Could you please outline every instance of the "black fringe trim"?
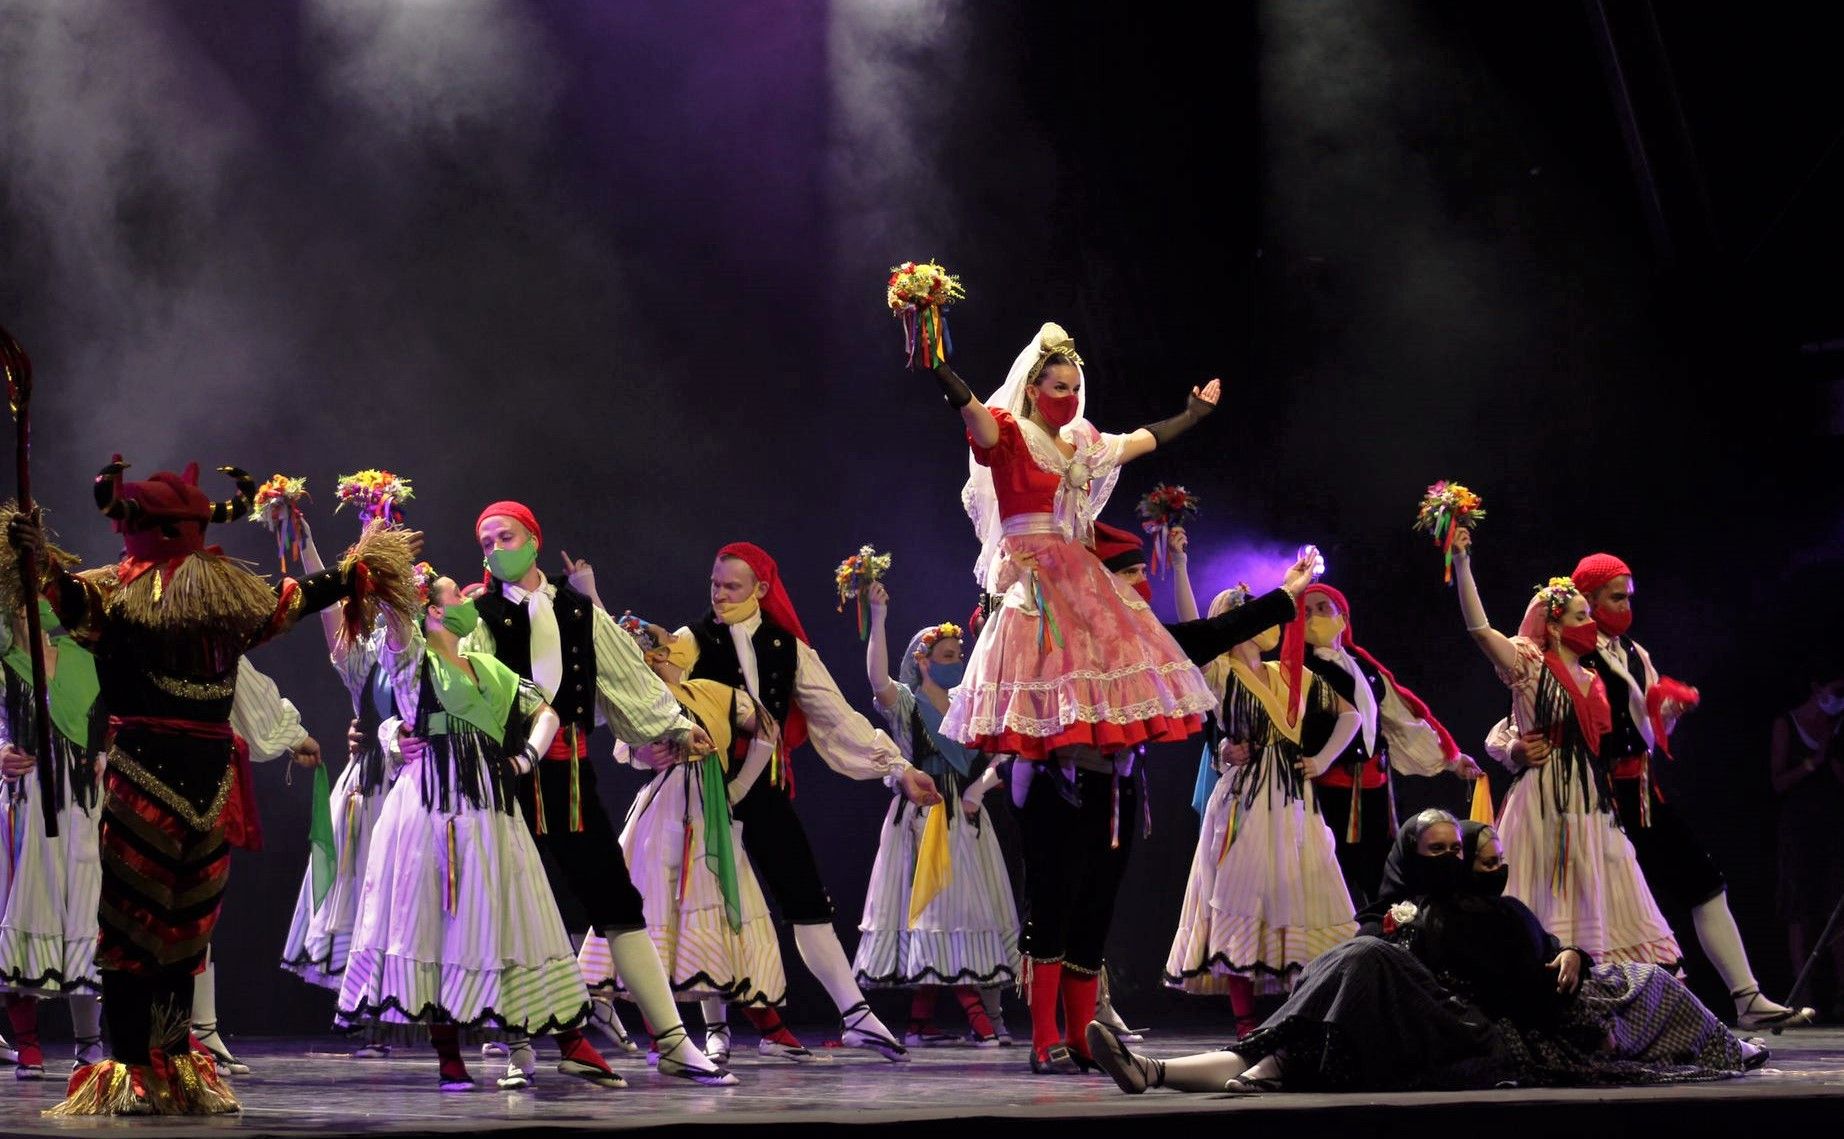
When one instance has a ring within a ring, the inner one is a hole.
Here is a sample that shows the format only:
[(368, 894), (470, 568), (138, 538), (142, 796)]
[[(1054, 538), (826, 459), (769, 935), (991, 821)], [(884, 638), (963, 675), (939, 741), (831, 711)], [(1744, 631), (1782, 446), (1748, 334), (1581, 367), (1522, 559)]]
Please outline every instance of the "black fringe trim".
[[(753, 996), (746, 1000), (740, 999), (737, 994), (748, 992), (760, 993), (760, 987), (747, 979), (729, 986), (722, 986), (706, 973), (699, 971), (681, 983), (675, 983), (671, 986), (674, 993), (689, 1000), (699, 1000), (711, 997), (739, 1007), (776, 1008), (785, 1005), (785, 992), (781, 1001), (772, 1001), (761, 995)], [(592, 994), (613, 1000), (619, 991), (614, 981), (604, 980), (588, 987)], [(695, 997), (688, 995), (700, 988), (707, 991)]]
[(34, 992), (23, 994), (34, 996), (65, 997), (75, 994), (86, 993), (100, 995), (100, 985), (87, 979), (67, 980), (60, 970), (53, 969), (35, 978), (29, 978), (16, 970), (0, 974), (0, 987), (28, 990), (45, 990), (45, 992)]
[(345, 964), (340, 965), (336, 970), (332, 966), (332, 958), (330, 953), (325, 959), (319, 960), (303, 955), (291, 960), (285, 957), (280, 960), (280, 967), (284, 969), (294, 969), (311, 967), (326, 977), (341, 977), (345, 971)]
[(1018, 972), (1010, 966), (1001, 965), (984, 975), (965, 968), (950, 976), (930, 967), (915, 975), (896, 972), (881, 976), (873, 976), (861, 971), (854, 972), (855, 979), (861, 987), (882, 988), (911, 988), (928, 985), (988, 987), (995, 984), (1016, 982)]
[(1198, 968), (1186, 970), (1178, 974), (1162, 972), (1163, 982), (1170, 987), (1182, 987), (1182, 982), (1208, 974), (1216, 975), (1219, 967), (1238, 974), (1255, 974), (1285, 981), (1296, 977), (1306, 968), (1304, 964), (1287, 966), (1279, 969), (1263, 964), (1236, 965), (1221, 952), (1213, 955)]
[[(1550, 801), (1546, 804), (1560, 814), (1566, 810), (1572, 787), (1579, 783), (1592, 809), (1602, 813), (1614, 813), (1615, 798), (1608, 769), (1596, 754), (1583, 733), (1572, 701), (1555, 675), (1546, 666), (1539, 679), (1533, 703), (1536, 722), (1530, 730), (1545, 732), (1549, 737), (1554, 754), (1543, 767), (1558, 768), (1559, 776), (1552, 780)], [(1539, 768), (1526, 768), (1512, 776), (1514, 783)]]
[[(394, 996), (375, 1004), (368, 999), (361, 1002), (357, 1009), (337, 1008), (335, 1024), (352, 1024), (371, 1020), (382, 1030), (421, 1028), (425, 1030), (432, 1025), (453, 1025), (467, 1033), (521, 1034), (535, 1037), (555, 1034), (585, 1027), (591, 1015), (592, 1005), (586, 1001), (572, 1018), (561, 1021), (553, 1016), (537, 1026), (518, 1028), (511, 1026), (501, 1014), (489, 1007), (473, 1020), (458, 1020), (445, 1008), (432, 1002), (424, 1005), (420, 1012), (412, 1013)], [(382, 1015), (393, 1010), (414, 1023), (407, 1025), (384, 1021)]]

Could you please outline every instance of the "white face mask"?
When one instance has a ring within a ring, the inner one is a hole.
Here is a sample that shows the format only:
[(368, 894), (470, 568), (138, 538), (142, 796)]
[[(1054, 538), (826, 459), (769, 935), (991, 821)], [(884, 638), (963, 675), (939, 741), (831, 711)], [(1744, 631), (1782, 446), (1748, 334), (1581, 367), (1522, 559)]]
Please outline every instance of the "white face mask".
[(1827, 716), (1834, 716), (1844, 713), (1844, 696), (1836, 695), (1829, 693), (1821, 693), (1816, 698), (1817, 707)]

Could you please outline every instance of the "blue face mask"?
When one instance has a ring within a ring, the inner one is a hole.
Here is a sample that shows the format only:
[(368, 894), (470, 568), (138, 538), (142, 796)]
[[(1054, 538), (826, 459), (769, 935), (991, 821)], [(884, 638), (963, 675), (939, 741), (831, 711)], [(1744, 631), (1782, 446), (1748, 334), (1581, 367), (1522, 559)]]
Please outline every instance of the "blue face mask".
[(929, 677), (943, 689), (953, 689), (960, 683), (964, 675), (965, 665), (964, 661), (947, 664), (931, 661), (927, 665)]

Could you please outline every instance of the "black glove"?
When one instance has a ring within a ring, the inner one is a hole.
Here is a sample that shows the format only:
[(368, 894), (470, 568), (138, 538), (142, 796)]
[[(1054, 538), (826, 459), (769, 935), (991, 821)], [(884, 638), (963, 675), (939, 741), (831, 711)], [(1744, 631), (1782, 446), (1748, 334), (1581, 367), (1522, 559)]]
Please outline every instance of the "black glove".
[(1179, 415), (1147, 425), (1144, 429), (1153, 436), (1157, 445), (1162, 447), (1216, 409), (1214, 405), (1193, 394), (1188, 397), (1186, 410)]
[(957, 411), (971, 403), (974, 397), (970, 388), (954, 371), (948, 363), (944, 362), (935, 367), (933, 371), (944, 398), (950, 407)]

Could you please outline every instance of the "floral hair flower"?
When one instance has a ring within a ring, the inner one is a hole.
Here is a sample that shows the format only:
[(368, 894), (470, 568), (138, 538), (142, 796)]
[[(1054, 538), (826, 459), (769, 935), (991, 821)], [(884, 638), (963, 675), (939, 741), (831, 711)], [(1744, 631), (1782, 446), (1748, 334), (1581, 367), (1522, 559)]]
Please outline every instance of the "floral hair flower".
[(962, 627), (950, 622), (945, 622), (924, 632), (921, 641), (921, 648), (924, 653), (931, 651), (935, 644), (945, 639), (959, 639), (963, 637)]
[(1544, 604), (1549, 620), (1560, 620), (1567, 610), (1572, 600), (1581, 593), (1570, 577), (1552, 577), (1547, 584), (1538, 590), (1538, 598)]

